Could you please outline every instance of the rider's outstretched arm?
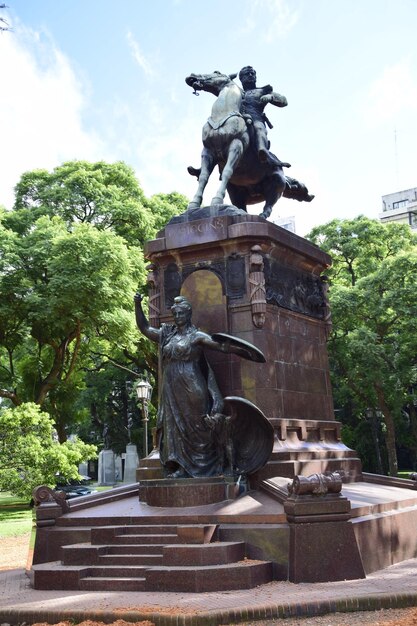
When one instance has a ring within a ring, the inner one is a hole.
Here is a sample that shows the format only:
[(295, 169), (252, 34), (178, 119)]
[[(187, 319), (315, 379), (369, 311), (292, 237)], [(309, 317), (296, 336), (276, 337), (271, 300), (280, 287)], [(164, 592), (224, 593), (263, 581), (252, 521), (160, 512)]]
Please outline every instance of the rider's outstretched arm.
[(262, 96), (260, 101), (264, 104), (273, 104), (274, 106), (283, 107), (287, 106), (288, 104), (286, 97), (276, 92), (272, 92), (270, 93)]

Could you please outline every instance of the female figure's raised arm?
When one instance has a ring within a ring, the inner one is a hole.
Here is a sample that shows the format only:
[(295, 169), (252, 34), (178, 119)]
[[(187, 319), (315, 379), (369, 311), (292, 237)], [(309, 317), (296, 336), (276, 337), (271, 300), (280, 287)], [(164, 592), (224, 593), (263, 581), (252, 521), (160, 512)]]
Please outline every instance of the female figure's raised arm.
[(150, 326), (148, 321), (143, 311), (142, 306), (142, 302), (143, 298), (141, 294), (137, 292), (134, 297), (135, 305), (135, 310), (136, 322), (139, 329), (146, 337), (153, 341), (158, 342), (160, 341), (161, 330)]

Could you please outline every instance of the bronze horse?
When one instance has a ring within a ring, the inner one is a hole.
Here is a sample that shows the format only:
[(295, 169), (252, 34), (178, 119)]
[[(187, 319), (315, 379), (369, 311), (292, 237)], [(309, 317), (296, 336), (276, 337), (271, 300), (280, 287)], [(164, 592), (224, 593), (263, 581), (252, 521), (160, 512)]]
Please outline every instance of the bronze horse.
[(193, 209), (201, 206), (204, 190), (215, 165), (219, 167), (221, 183), (210, 205), (223, 204), (226, 189), (233, 205), (247, 211), (247, 205), (265, 201), (261, 216), (268, 219), (275, 204), (282, 196), (303, 201), (310, 202), (314, 197), (303, 184), (292, 178), (284, 176), (283, 167), (289, 167), (289, 164), (283, 163), (272, 153), (266, 163), (261, 163), (251, 141), (250, 117), (240, 114), (243, 91), (233, 80), (237, 74), (226, 75), (219, 72), (209, 74), (191, 74), (185, 79), (187, 84), (193, 88), (195, 93), (199, 90), (207, 91), (218, 97), (212, 108), (211, 116), (202, 129), (203, 147), (200, 169), (189, 167), (188, 172), (197, 177), (199, 184), (195, 195), (188, 208)]

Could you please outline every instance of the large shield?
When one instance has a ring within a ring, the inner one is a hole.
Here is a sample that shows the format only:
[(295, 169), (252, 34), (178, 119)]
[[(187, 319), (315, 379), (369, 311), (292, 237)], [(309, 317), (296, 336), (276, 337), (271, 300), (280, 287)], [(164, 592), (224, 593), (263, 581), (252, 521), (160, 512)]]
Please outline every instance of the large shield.
[(211, 336), (214, 341), (232, 347), (230, 351), (248, 360), (265, 363), (266, 360), (262, 352), (252, 344), (246, 341), (224, 333), (213, 333)]
[(224, 412), (230, 416), (230, 437), (233, 443), (234, 459), (234, 463), (240, 472), (250, 475), (261, 469), (268, 461), (272, 452), (274, 440), (274, 431), (272, 425), (262, 412), (254, 404), (247, 400), (239, 397), (231, 396), (227, 396), (224, 400)]

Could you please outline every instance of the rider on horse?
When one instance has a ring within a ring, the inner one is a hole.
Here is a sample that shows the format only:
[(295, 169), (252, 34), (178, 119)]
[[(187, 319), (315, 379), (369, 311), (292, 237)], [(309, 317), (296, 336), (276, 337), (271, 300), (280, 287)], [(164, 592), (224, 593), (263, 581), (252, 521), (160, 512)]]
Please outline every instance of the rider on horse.
[[(276, 164), (276, 157), (271, 155), (269, 151), (270, 143), (268, 140), (266, 126), (272, 129), (272, 125), (264, 113), (264, 108), (269, 103), (279, 107), (283, 107), (287, 106), (287, 99), (283, 96), (273, 91), (272, 85), (268, 85), (261, 87), (256, 87), (256, 72), (252, 66), (245, 66), (239, 73), (239, 78), (243, 87), (243, 96), (241, 108), (241, 113), (245, 116), (249, 115), (252, 120), (253, 136), (251, 132), (251, 142), (253, 139), (258, 154), (259, 162), (266, 163), (272, 159)], [(288, 165), (280, 163), (282, 165)]]

